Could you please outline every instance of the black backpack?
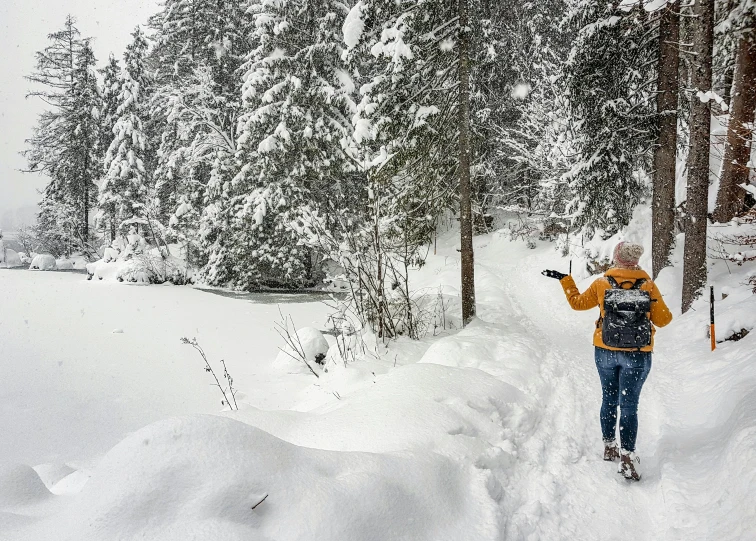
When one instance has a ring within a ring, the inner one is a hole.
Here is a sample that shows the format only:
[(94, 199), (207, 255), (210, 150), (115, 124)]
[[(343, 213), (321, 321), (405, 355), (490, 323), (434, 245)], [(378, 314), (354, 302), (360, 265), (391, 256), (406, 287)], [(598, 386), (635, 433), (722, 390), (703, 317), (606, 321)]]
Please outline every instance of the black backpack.
[(623, 289), (622, 284), (631, 283), (627, 281), (620, 284), (612, 277), (606, 277), (612, 288), (605, 291), (604, 302), (604, 314), (602, 324), (602, 341), (608, 347), (639, 350), (651, 344), (652, 332), (652, 325), (648, 315), (651, 308), (651, 297), (649, 292), (639, 289), (647, 280), (639, 279), (628, 289)]

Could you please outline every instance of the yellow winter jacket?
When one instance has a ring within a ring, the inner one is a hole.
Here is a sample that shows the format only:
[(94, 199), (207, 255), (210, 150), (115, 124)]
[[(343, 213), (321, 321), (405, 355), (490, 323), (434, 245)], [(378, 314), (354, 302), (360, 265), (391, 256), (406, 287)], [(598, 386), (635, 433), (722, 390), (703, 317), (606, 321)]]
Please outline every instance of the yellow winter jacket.
[(601, 322), (604, 316), (604, 297), (606, 290), (611, 289), (611, 285), (606, 277), (614, 277), (617, 282), (629, 281), (633, 283), (639, 279), (647, 280), (639, 289), (649, 292), (652, 300), (651, 309), (649, 316), (652, 323), (652, 337), (650, 345), (641, 349), (643, 352), (653, 352), (654, 336), (657, 327), (664, 327), (672, 321), (672, 314), (666, 305), (658, 288), (645, 271), (616, 268), (612, 268), (607, 271), (604, 276), (595, 280), (586, 292), (580, 294), (572, 276), (567, 276), (560, 281), (570, 305), (574, 310), (588, 310), (598, 306), (601, 311), (600, 319), (596, 323), (593, 341), (594, 346), (610, 350), (635, 351), (631, 349), (613, 348), (605, 345), (602, 340)]

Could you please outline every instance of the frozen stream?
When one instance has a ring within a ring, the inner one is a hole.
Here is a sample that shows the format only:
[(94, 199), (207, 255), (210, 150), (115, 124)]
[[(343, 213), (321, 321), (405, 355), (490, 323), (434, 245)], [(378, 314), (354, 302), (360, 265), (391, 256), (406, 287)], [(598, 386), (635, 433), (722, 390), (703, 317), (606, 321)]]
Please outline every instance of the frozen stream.
[(88, 281), (81, 274), (2, 271), (0, 278), (0, 461), (37, 465), (43, 463), (66, 463), (87, 468), (128, 433), (166, 417), (220, 411), (221, 405), (196, 352), (178, 342), (181, 337), (196, 337), (214, 362), (223, 357), (249, 403), (269, 408), (286, 407), (298, 375), (278, 374), (269, 367), (282, 341), (273, 329), (281, 311), (291, 315), (298, 327), (310, 326), (323, 327), (328, 311), (320, 294), (249, 294), (239, 295), (174, 286), (138, 286)]

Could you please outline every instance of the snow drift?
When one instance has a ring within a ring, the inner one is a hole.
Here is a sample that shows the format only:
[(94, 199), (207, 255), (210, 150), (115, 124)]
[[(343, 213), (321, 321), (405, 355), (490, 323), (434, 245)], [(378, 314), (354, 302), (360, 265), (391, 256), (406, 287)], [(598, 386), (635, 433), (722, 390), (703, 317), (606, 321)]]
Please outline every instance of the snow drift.
[[(166, 420), (147, 427), (125, 439), (105, 456), (93, 478), (60, 517), (24, 533), (23, 539), (81, 541), (154, 539), (164, 541), (239, 539), (272, 540), (364, 540), (371, 539), (431, 541), (488, 540), (494, 538), (495, 505), (480, 505), (480, 485), (470, 481), (479, 473), (438, 455), (400, 456), (331, 452), (294, 446), (255, 428), (233, 420), (210, 416)], [(39, 491), (47, 491), (37, 477)]]

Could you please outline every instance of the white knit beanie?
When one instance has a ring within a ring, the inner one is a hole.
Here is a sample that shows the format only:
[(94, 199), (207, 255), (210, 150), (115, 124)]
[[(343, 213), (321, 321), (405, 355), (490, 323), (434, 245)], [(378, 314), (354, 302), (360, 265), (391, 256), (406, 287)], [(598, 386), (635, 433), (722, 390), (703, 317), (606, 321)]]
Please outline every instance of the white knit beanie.
[(614, 252), (614, 264), (616, 267), (634, 269), (638, 267), (639, 258), (644, 254), (644, 248), (638, 244), (623, 241), (616, 246)]

